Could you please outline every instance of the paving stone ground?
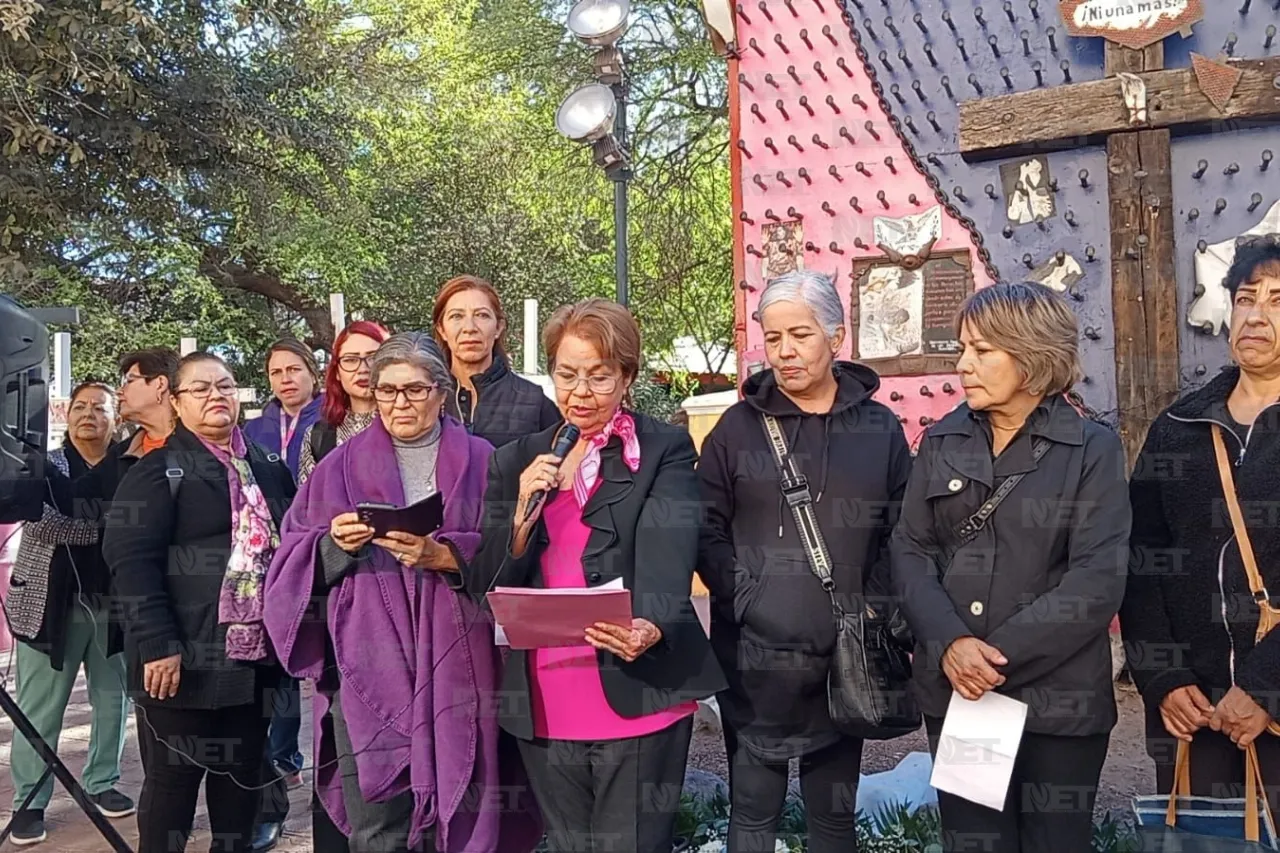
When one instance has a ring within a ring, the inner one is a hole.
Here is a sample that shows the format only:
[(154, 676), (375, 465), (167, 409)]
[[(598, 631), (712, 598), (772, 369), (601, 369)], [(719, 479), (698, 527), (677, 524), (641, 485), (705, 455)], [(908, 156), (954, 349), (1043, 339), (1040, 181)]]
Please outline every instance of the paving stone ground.
[[(19, 848), (7, 842), (0, 848), (5, 853), (18, 850), (57, 853), (102, 853), (111, 849), (94, 826), (56, 780), (55, 795), (46, 812), (48, 839), (43, 844)], [(69, 704), (58, 753), (78, 779), (81, 775), (88, 752), (91, 713), (83, 672)], [(284, 836), (276, 850), (282, 853), (309, 853), (311, 846), (309, 806), (309, 776), (304, 776), (308, 784), (291, 793), (291, 809)], [(9, 756), (14, 733), (13, 722), (0, 713), (0, 828), (12, 818), (14, 790), (9, 770)], [(122, 777), (118, 788), (136, 800), (141, 787), (143, 775), (138, 750), (134, 719), (131, 714), (122, 765)], [(195, 831), (186, 853), (207, 853), (209, 844), (208, 823), (202, 797), (196, 814)], [(310, 744), (310, 692), (304, 687), (302, 748), (309, 764)], [(137, 847), (136, 815), (112, 823), (131, 847)], [(8, 653), (0, 653), (0, 679), (9, 669)], [(6, 688), (13, 692), (11, 677)]]
[[(0, 853), (9, 853), (16, 850), (65, 853), (100, 853), (111, 850), (97, 830), (62, 787), (55, 781), (55, 795), (46, 812), (47, 841), (39, 845), (19, 848), (8, 842), (0, 846)], [(73, 773), (80, 778), (88, 752), (91, 712), (82, 671), (68, 708), (58, 752)], [(291, 793), (291, 809), (282, 840), (276, 850), (282, 853), (311, 853), (310, 807), (310, 776), (304, 772), (305, 786)], [(12, 722), (0, 713), (0, 828), (12, 818), (14, 790), (9, 770), (9, 754), (14, 732)], [(136, 800), (143, 777), (138, 751), (134, 717), (131, 713), (122, 767), (121, 790)], [(208, 822), (202, 795), (195, 822), (195, 831), (186, 853), (207, 853), (209, 843)], [(310, 764), (311, 701), (309, 686), (303, 685), (302, 749), (306, 763)], [(114, 821), (114, 826), (132, 847), (137, 843), (136, 816)], [(11, 672), (9, 652), (0, 652), (0, 683)], [(706, 625), (709, 615), (705, 598), (695, 600), (696, 609)], [(11, 676), (6, 684), (12, 693), (14, 685)]]
[[(1098, 812), (1126, 810), (1133, 795), (1153, 791), (1151, 763), (1143, 751), (1141, 702), (1131, 685), (1119, 685), (1117, 692), (1120, 708), (1120, 722), (1113, 735), (1098, 801)], [(55, 796), (46, 813), (49, 838), (44, 844), (19, 849), (8, 842), (0, 847), (0, 853), (22, 850), (55, 853), (102, 853), (110, 848), (60, 785), (55, 785)], [(78, 779), (86, 760), (90, 730), (90, 709), (82, 673), (69, 705), (59, 753)], [(283, 853), (310, 853), (309, 774), (303, 774), (308, 784), (291, 794), (292, 808), (278, 852)], [(868, 743), (864, 750), (863, 773), (892, 769), (908, 752), (928, 749), (921, 733), (892, 741)], [(724, 776), (727, 769), (721, 737), (718, 732), (700, 731), (693, 736), (688, 765)], [(14, 729), (10, 720), (0, 714), (0, 828), (11, 819), (13, 789), (9, 771), (9, 755)], [(121, 790), (136, 798), (142, 783), (134, 720), (131, 716), (122, 766)], [(202, 798), (196, 817), (196, 831), (186, 853), (207, 853), (209, 838)], [(303, 752), (310, 763), (310, 688), (303, 685)], [(131, 846), (137, 844), (136, 818), (130, 817), (113, 823)], [(8, 655), (0, 652), (0, 680), (9, 669)]]

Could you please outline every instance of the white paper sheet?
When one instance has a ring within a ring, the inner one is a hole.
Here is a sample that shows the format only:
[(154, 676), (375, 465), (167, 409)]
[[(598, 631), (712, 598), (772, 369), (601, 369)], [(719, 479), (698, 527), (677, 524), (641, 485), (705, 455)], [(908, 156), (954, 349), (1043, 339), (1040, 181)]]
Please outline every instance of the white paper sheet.
[[(596, 587), (585, 587), (580, 591), (587, 592), (598, 590), (621, 589), (625, 588), (621, 577)], [(494, 641), (496, 646), (503, 647), (509, 647), (509, 643), (502, 625), (495, 621), (494, 628)], [(559, 589), (554, 591), (559, 593), (575, 591), (571, 589)]]
[(932, 787), (999, 811), (1003, 809), (1027, 714), (1027, 704), (992, 692), (985, 693), (978, 701), (970, 701), (953, 692), (940, 737), (931, 779)]

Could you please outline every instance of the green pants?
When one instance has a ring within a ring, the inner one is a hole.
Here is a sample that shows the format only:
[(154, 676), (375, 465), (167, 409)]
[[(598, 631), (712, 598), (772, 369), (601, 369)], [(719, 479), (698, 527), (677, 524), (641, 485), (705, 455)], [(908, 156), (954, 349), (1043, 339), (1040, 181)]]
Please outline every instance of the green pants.
[[(65, 658), (60, 671), (54, 669), (49, 656), (21, 642), (16, 643), (17, 703), (44, 740), (56, 751), (63, 726), (64, 716), (82, 663), (85, 669), (92, 714), (88, 759), (81, 782), (88, 795), (99, 794), (114, 787), (120, 778), (120, 763), (126, 735), (125, 663), (121, 654), (106, 657), (106, 616), (95, 612), (96, 629), (84, 607), (77, 603), (72, 606), (67, 617)], [(12, 778), (15, 791), (14, 804), (15, 810), (34, 788), (46, 767), (26, 738), (15, 730), (11, 754)], [(29, 808), (45, 809), (52, 798), (53, 781), (52, 777), (40, 789)]]

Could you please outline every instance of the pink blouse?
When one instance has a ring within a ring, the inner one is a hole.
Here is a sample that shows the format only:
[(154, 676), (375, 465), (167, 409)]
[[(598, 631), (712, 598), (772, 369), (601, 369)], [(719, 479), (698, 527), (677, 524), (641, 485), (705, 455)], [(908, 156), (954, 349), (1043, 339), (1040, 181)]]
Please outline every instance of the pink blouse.
[[(610, 706), (604, 692), (595, 648), (585, 643), (580, 646), (537, 649), (532, 652), (531, 693), (535, 737), (561, 740), (609, 740), (636, 737), (661, 731), (696, 711), (696, 701), (635, 718), (622, 717)], [(542, 511), (550, 542), (540, 560), (546, 588), (582, 588), (587, 586), (581, 560), (591, 528), (582, 521), (581, 511), (571, 494), (562, 493)]]

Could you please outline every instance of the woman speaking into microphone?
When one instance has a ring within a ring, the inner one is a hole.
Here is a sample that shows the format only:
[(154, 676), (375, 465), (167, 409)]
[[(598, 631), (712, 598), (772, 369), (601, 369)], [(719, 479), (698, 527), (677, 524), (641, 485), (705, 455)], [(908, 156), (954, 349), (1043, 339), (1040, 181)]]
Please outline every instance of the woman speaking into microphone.
[[(513, 651), (506, 663), (498, 723), (518, 741), (534, 793), (545, 820), (551, 853), (604, 850), (620, 853), (670, 853), (696, 703), (726, 686), (689, 598), (700, 532), (694, 446), (687, 432), (628, 410), (622, 404), (640, 369), (640, 332), (626, 308), (600, 298), (558, 308), (543, 333), (562, 423), (499, 448), (490, 461), (480, 550), (462, 569), (467, 589), (479, 598), (495, 587), (580, 588), (620, 584), (631, 591), (633, 620), (630, 626), (599, 623), (587, 628), (579, 646)], [(571, 448), (556, 447), (570, 424), (581, 432)]]

